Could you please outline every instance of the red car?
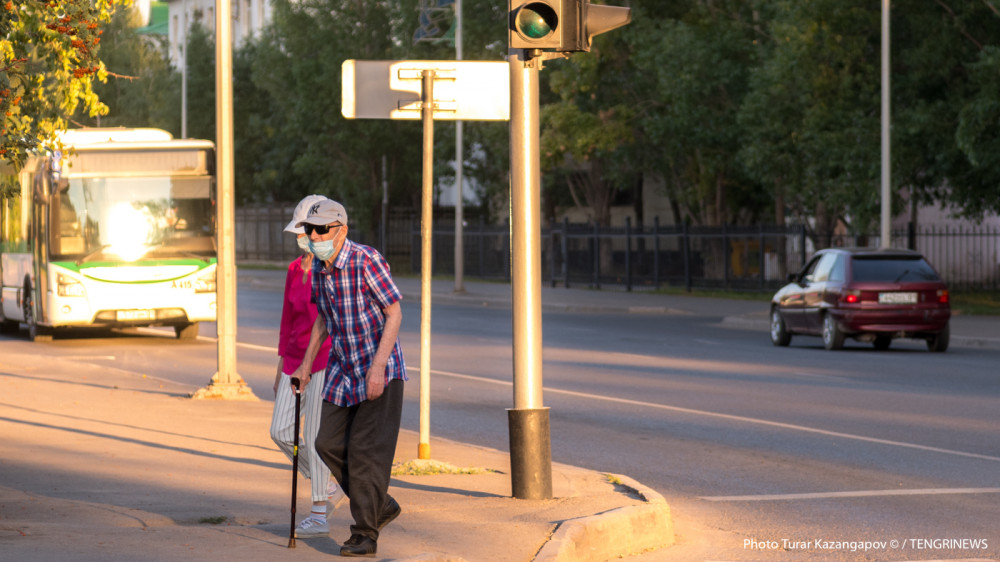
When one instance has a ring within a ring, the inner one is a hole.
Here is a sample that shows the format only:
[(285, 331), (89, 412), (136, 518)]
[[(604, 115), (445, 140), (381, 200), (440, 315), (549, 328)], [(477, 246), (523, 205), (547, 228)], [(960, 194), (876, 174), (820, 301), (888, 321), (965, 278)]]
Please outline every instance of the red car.
[(873, 344), (876, 349), (888, 349), (893, 338), (913, 338), (926, 340), (929, 351), (944, 352), (949, 346), (949, 321), (951, 314), (948, 289), (932, 266), (917, 252), (905, 250), (848, 249), (832, 248), (819, 251), (799, 273), (789, 275), (790, 283), (778, 291), (771, 301), (770, 334), (773, 345), (787, 347), (793, 335), (821, 336), (826, 350), (840, 349), (847, 337)]

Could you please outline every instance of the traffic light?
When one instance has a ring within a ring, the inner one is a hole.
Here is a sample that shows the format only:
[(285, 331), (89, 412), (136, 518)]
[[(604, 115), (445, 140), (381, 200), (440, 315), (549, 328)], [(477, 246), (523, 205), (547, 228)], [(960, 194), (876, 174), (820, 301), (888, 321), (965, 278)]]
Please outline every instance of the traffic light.
[(631, 18), (631, 8), (591, 4), (590, 0), (509, 0), (509, 49), (534, 49), (565, 53), (590, 51), (592, 37), (630, 23)]

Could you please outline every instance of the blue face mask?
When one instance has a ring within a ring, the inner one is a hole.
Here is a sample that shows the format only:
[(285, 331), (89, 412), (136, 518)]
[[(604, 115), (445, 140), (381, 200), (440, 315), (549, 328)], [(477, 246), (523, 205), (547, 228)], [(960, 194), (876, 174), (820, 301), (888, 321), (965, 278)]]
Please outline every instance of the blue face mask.
[(311, 252), (310, 245), (310, 241), (308, 236), (302, 236), (296, 238), (297, 244), (300, 249), (305, 252)]
[(334, 240), (328, 240), (326, 241), (315, 242), (311, 241), (309, 243), (309, 249), (316, 257), (322, 261), (326, 261), (332, 257), (334, 252)]

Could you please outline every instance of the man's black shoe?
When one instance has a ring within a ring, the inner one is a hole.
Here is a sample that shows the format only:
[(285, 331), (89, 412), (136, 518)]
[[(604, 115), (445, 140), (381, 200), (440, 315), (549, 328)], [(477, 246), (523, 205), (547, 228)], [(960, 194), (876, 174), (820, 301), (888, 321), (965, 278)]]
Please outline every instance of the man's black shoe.
[(389, 496), (386, 508), (379, 517), (377, 521), (377, 529), (380, 531), (387, 525), (395, 519), (401, 514), (401, 508), (394, 498), (390, 497)]
[(353, 534), (343, 545), (340, 551), (340, 555), (346, 557), (373, 557), (376, 553), (377, 549), (377, 545), (376, 541), (366, 536), (357, 534)]

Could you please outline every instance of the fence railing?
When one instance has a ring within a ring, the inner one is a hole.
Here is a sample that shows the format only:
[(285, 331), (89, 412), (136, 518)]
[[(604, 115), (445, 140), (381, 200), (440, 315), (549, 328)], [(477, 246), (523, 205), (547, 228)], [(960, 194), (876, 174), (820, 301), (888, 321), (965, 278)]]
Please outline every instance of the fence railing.
[[(694, 227), (659, 224), (655, 218), (652, 225), (633, 225), (627, 220), (624, 227), (603, 228), (585, 224), (559, 223), (541, 232), (542, 281), (553, 286), (621, 287), (631, 291), (668, 286), (692, 288), (721, 288), (733, 290), (772, 290), (784, 284), (789, 273), (798, 271), (817, 250), (831, 246), (854, 247), (880, 247), (880, 236), (815, 233), (805, 226), (750, 226)], [(952, 288), (1000, 290), (1000, 229), (960, 229), (927, 227), (892, 230), (892, 247), (915, 249), (923, 253)], [(290, 261), (299, 254), (293, 237), (282, 232), (293, 208), (237, 208), (236, 219), (236, 256), (241, 261)], [(478, 222), (463, 227), (463, 275), (474, 278), (510, 280), (510, 227)], [(420, 272), (420, 221), (407, 213), (391, 214), (384, 237), (351, 231), (351, 239), (382, 249), (395, 271), (414, 273)], [(433, 272), (442, 275), (454, 275), (454, 222), (436, 220), (433, 232)]]

